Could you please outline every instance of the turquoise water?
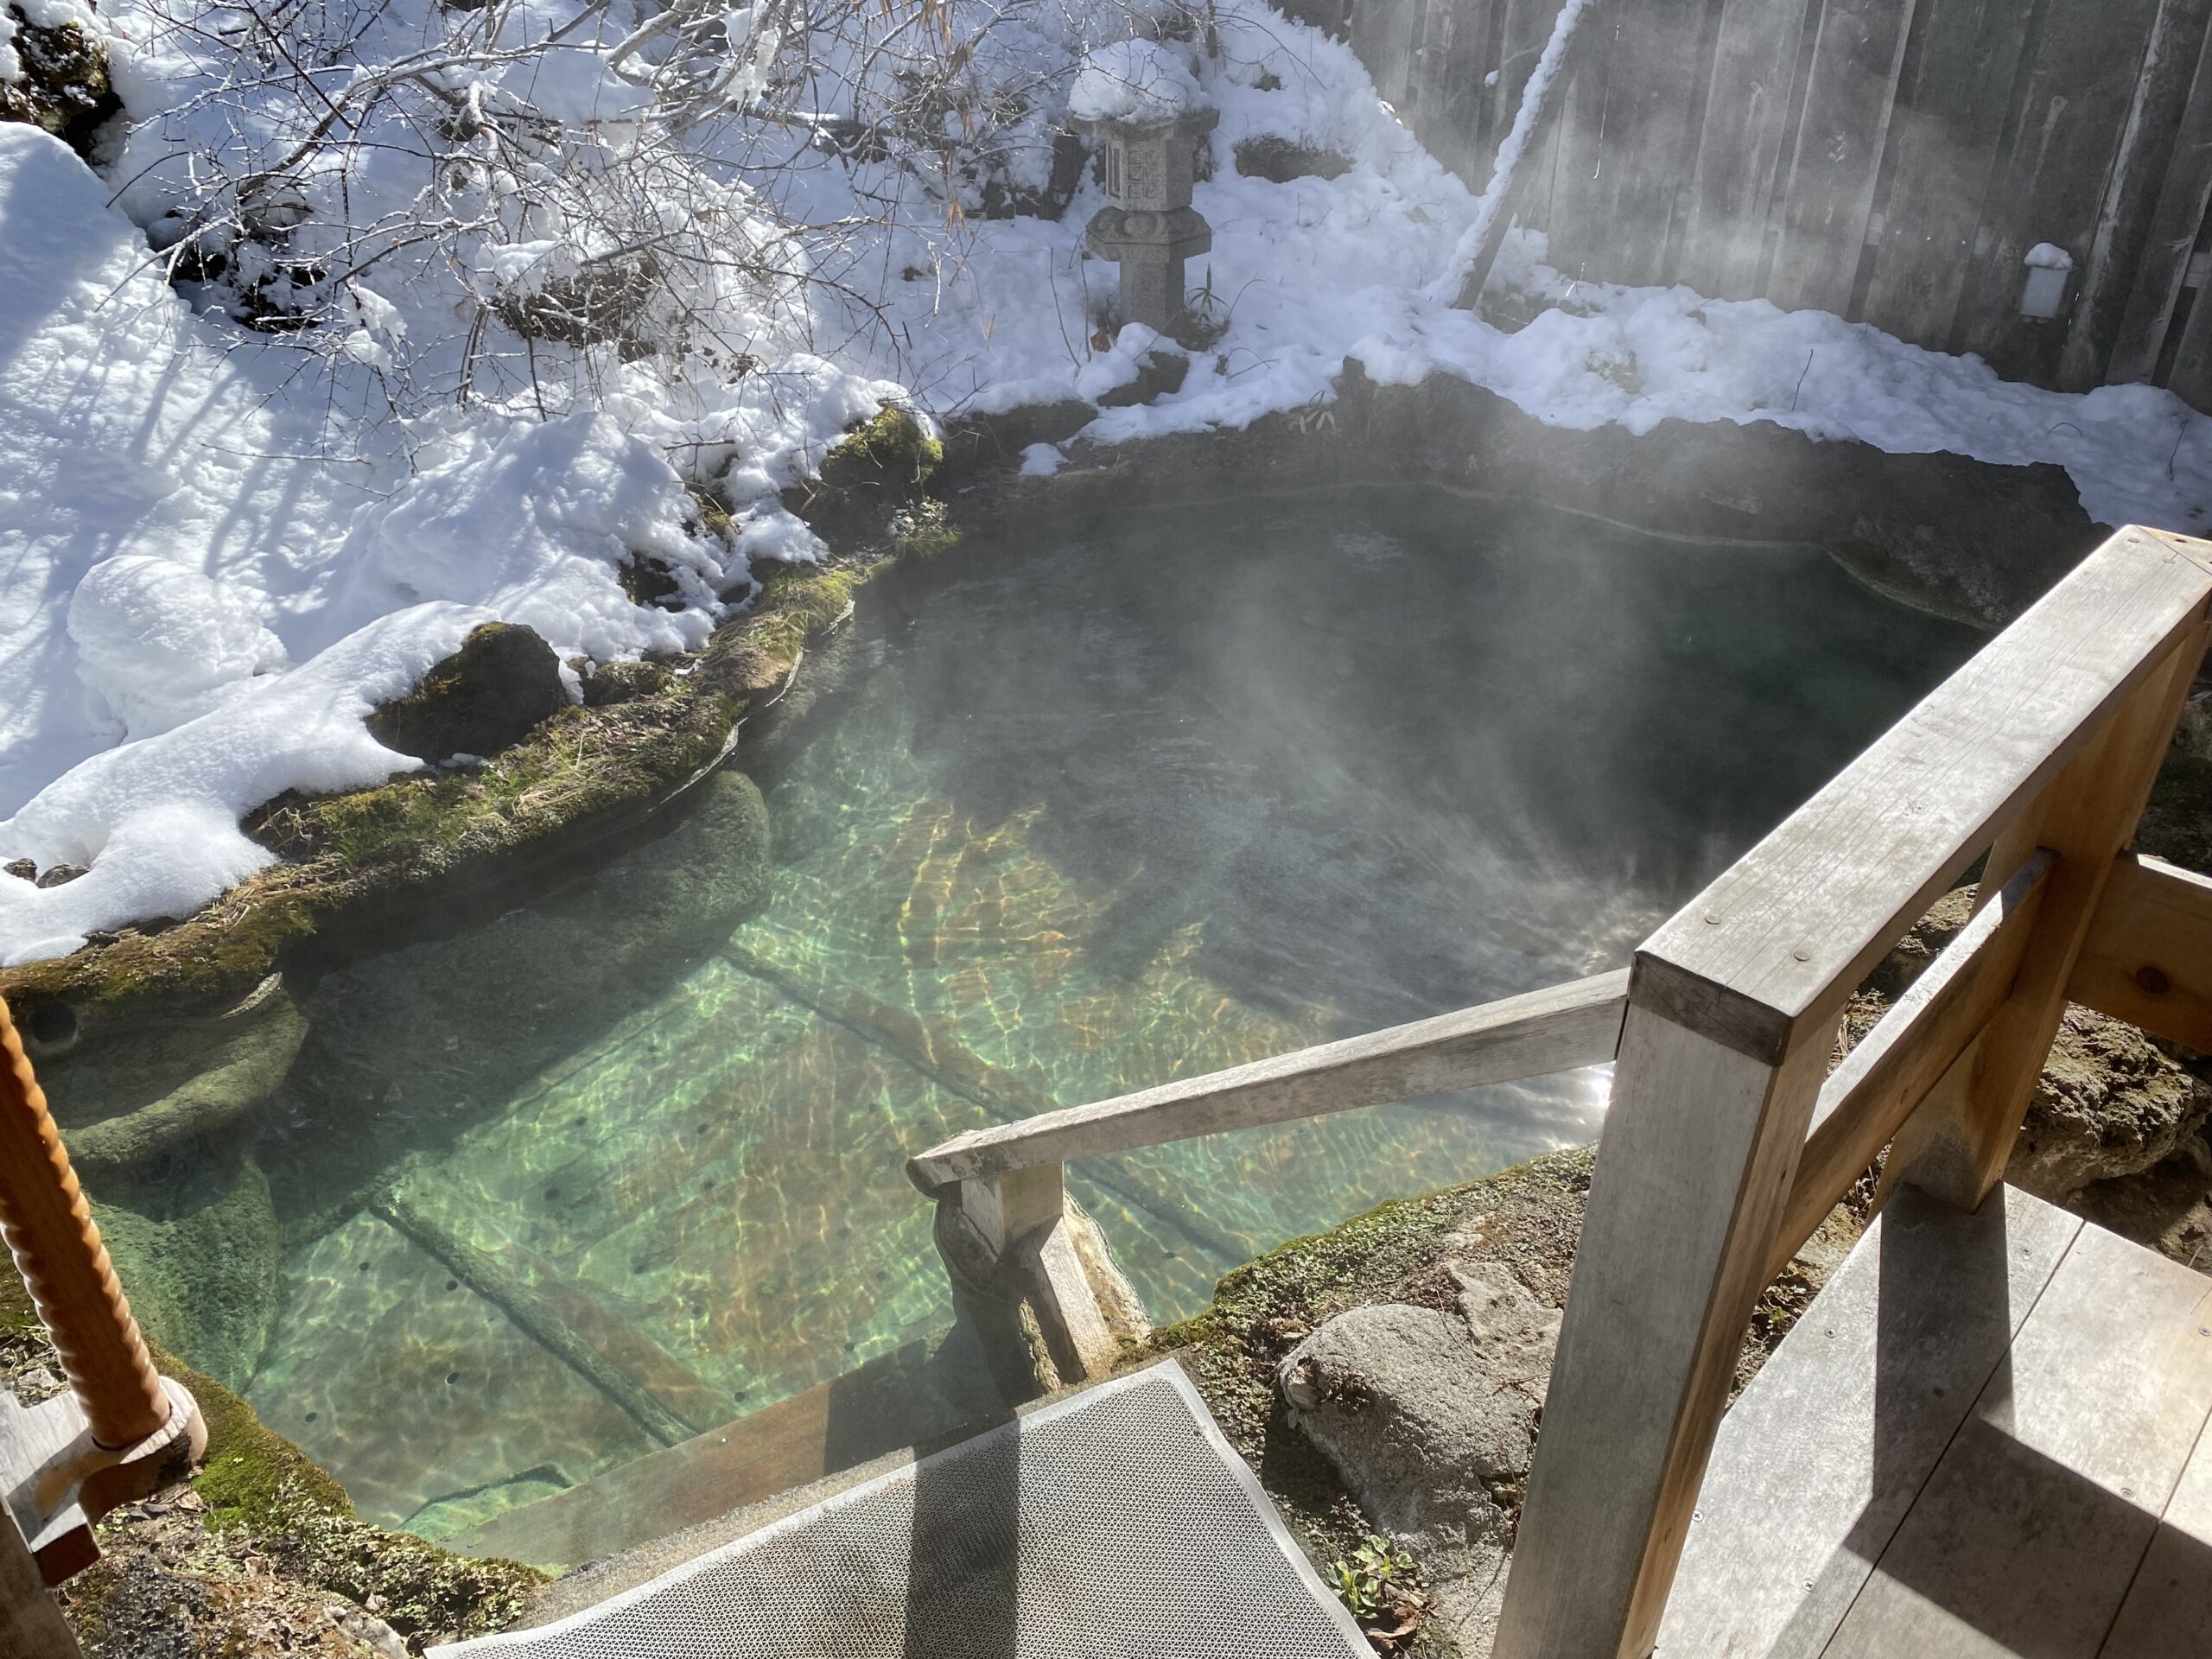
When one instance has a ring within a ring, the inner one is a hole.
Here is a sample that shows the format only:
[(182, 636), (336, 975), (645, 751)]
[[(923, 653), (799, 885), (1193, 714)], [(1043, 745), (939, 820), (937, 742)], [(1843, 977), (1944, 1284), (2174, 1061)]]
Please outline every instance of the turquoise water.
[[(950, 1306), (904, 1158), (960, 1129), (1111, 1095), (1620, 965), (1637, 938), (1800, 801), (1974, 647), (1971, 633), (1884, 602), (1810, 551), (1667, 543), (1543, 512), (1397, 491), (1130, 517), (1112, 529), (1013, 533), (880, 578), (794, 706), (743, 751), (764, 788), (773, 859), (760, 860), (760, 803), (745, 777), (720, 779), (656, 840), (500, 912), (423, 918), (427, 937), (295, 988), (308, 1032), (283, 1089), (245, 1137), (188, 1167), (134, 1172), (95, 1192), (164, 1243), (197, 1237), (226, 1296), (183, 1339), (344, 1482), (369, 1517), (449, 1538), (506, 1508), (942, 1333)], [(1219, 1273), (1290, 1236), (1595, 1134), (1605, 1084), (1593, 1072), (1242, 1134), (1073, 1167), (1070, 1179), (1159, 1321), (1201, 1307)], [(981, 1380), (949, 1364), (928, 1373), (953, 1409)]]

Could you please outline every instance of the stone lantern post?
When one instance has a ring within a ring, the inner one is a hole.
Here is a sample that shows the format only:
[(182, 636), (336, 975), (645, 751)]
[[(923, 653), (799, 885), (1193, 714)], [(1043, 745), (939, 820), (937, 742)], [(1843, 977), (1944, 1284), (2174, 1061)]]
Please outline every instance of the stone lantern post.
[(1097, 212), (1086, 228), (1087, 245), (1099, 257), (1118, 263), (1122, 321), (1140, 322), (1168, 334), (1185, 310), (1186, 260), (1211, 249), (1211, 226), (1192, 207), (1197, 143), (1218, 124), (1217, 110), (1186, 109), (1159, 118), (1092, 118), (1075, 124), (1103, 143), (1108, 207)]

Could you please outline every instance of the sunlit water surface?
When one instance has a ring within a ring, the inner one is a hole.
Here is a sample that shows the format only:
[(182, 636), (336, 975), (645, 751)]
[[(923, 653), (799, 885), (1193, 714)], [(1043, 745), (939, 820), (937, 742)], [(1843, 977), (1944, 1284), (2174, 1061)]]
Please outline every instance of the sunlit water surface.
[[(1634, 941), (1794, 806), (1974, 648), (1971, 634), (1881, 601), (1812, 551), (1664, 542), (1549, 513), (1397, 491), (1139, 515), (1079, 537), (972, 545), (876, 583), (819, 678), (831, 689), (760, 745), (775, 845), (765, 906), (746, 918), (742, 785), (726, 781), (669, 833), (529, 907), (325, 975), (304, 1001), (311, 1034), (243, 1168), (180, 1173), (282, 1226), (281, 1274), (268, 1308), (241, 1314), (245, 1351), (218, 1355), (267, 1420), (340, 1476), (370, 1517), (443, 1537), (654, 1448), (638, 1411), (517, 1326), (507, 1309), (536, 1308), (697, 1427), (773, 1402), (943, 1330), (950, 1297), (904, 1157), (957, 1131), (1229, 1065), (1623, 964)], [(1070, 1178), (1159, 1321), (1194, 1312), (1230, 1266), (1385, 1199), (1467, 1179), (1595, 1133), (1605, 1083), (1590, 1072), (1077, 1165)]]

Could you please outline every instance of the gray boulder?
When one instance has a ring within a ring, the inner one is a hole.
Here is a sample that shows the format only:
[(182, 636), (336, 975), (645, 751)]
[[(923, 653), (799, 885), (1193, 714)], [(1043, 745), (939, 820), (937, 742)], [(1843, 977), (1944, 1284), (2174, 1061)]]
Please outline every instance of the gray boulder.
[(1328, 1459), (1370, 1522), (1410, 1544), (1428, 1583), (1437, 1623), (1463, 1652), (1482, 1653), (1490, 1646), (1503, 1590), (1510, 1517), (1527, 1474), (1560, 1316), (1538, 1302), (1501, 1264), (1481, 1262), (1452, 1266), (1461, 1293), (1457, 1313), (1397, 1304), (1353, 1308), (1328, 1320), (1282, 1360), (1277, 1380), (1293, 1421)]

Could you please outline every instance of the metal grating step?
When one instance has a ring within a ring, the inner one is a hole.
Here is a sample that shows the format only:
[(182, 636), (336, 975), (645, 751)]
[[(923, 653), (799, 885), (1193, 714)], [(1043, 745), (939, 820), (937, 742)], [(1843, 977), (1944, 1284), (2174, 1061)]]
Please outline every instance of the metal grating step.
[(547, 1627), (432, 1649), (431, 1659), (1149, 1659), (1204, 1654), (1210, 1659), (1367, 1659), (1369, 1646), (1313, 1570), (1182, 1372), (1170, 1362), (1089, 1390), (855, 1488), (701, 1557), (650, 1583)]

